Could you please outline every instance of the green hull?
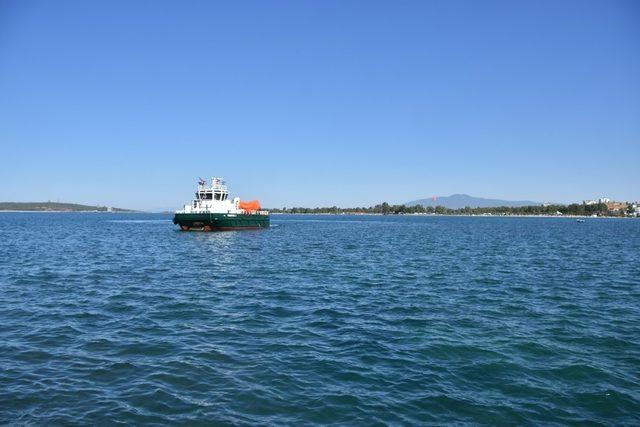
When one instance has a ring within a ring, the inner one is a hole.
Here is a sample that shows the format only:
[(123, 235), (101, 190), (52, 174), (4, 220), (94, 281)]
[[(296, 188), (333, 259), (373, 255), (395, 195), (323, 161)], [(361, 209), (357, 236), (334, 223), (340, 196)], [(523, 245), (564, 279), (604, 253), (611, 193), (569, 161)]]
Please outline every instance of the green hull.
[(211, 213), (176, 213), (172, 223), (180, 225), (181, 229), (185, 231), (195, 230), (202, 231), (220, 231), (246, 229), (251, 229), (268, 228), (270, 222), (269, 215), (253, 214), (233, 214)]

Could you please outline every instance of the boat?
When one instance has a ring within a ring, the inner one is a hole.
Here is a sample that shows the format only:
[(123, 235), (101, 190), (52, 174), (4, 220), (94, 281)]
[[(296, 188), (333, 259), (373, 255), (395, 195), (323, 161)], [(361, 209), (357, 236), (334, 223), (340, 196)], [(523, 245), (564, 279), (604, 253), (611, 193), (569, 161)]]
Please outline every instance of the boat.
[(210, 183), (199, 178), (195, 199), (190, 203), (184, 205), (183, 209), (176, 211), (174, 216), (173, 223), (179, 225), (182, 231), (219, 231), (269, 228), (270, 222), (269, 212), (261, 209), (259, 200), (243, 201), (238, 197), (230, 199), (226, 183), (222, 178), (211, 178)]
[(586, 221), (583, 219), (577, 219), (576, 221), (579, 223), (583, 223)]

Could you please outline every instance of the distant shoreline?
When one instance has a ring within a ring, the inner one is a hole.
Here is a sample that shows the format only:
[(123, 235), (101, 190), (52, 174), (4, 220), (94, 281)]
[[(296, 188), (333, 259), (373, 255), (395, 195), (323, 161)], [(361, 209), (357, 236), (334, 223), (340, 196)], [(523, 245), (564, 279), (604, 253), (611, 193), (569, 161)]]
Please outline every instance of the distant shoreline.
[(4, 212), (17, 213), (103, 213), (118, 214), (151, 213), (149, 212), (142, 211), (124, 210), (113, 211), (99, 210), (20, 210), (0, 209), (0, 213)]
[[(580, 219), (636, 219), (639, 217), (623, 216), (597, 216), (571, 215), (517, 215), (513, 214), (509, 215), (491, 214), (481, 215), (483, 214), (417, 214), (413, 213), (405, 214), (395, 214), (367, 213), (301, 213), (273, 212), (269, 215), (288, 215), (311, 216), (347, 216), (351, 217), (372, 216), (403, 217), (468, 217), (491, 218), (557, 218)], [(116, 211), (78, 210), (74, 211), (70, 210), (8, 210), (0, 209), (0, 213), (83, 213), (136, 214), (147, 214), (170, 215), (174, 212), (156, 212), (134, 211)]]
[(313, 216), (378, 216), (399, 217), (403, 217), (407, 216), (412, 217), (468, 217), (491, 218), (557, 218), (580, 219), (637, 219), (636, 217), (624, 216), (598, 216), (574, 215), (505, 215), (495, 214), (491, 215), (471, 214), (391, 214), (386, 215), (379, 213), (300, 213), (274, 212), (269, 215), (290, 215)]
[(460, 208), (450, 208), (440, 205), (435, 206), (411, 205), (392, 205), (385, 202), (374, 206), (342, 208), (336, 206), (308, 208), (309, 207), (273, 208), (271, 213), (312, 214), (344, 214), (361, 215), (365, 214), (390, 215), (432, 215), (455, 216), (495, 216), (550, 217), (604, 217), (640, 216), (640, 208), (637, 203), (625, 202), (573, 203), (568, 205), (550, 204), (523, 206), (466, 207)]
[(45, 201), (47, 202), (0, 202), (0, 211), (37, 212), (107, 212), (111, 213), (122, 212), (128, 213), (139, 212), (135, 210), (125, 209), (111, 206), (101, 205), (86, 205), (77, 203), (57, 202)]

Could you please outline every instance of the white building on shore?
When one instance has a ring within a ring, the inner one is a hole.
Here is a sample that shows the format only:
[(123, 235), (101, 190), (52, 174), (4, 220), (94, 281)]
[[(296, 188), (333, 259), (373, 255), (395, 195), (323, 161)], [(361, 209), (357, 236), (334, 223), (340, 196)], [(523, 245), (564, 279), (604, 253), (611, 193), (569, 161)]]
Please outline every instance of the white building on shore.
[(583, 200), (583, 204), (586, 205), (595, 205), (600, 203), (605, 204), (610, 203), (611, 201), (611, 199), (604, 197), (603, 197), (596, 200)]

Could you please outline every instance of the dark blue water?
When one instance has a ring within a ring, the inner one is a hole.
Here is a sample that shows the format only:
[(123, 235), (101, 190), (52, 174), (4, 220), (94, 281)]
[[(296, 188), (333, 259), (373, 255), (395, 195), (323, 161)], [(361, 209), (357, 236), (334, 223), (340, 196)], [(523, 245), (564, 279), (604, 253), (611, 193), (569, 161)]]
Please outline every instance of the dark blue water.
[(640, 424), (640, 221), (635, 220), (526, 218), (274, 216), (270, 230), (215, 233), (179, 233), (166, 215), (1, 213), (0, 218), (0, 422), (11, 424), (279, 424), (340, 423), (349, 425), (463, 423), (502, 424), (576, 423)]

